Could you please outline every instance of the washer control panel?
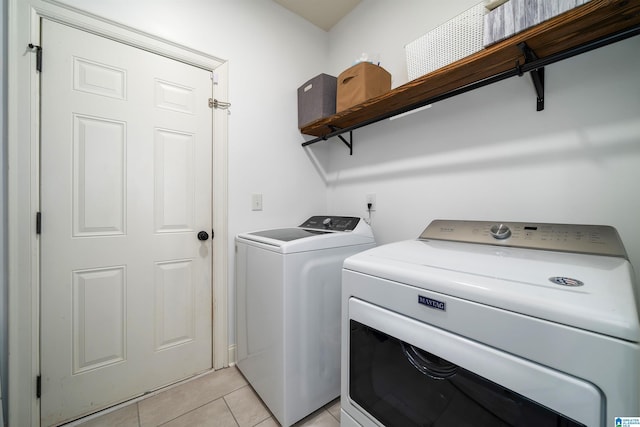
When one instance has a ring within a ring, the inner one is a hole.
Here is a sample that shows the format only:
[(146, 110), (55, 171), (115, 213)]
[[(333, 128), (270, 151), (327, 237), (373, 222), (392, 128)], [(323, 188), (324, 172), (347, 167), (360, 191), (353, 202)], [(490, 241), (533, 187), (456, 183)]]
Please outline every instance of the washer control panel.
[(626, 252), (616, 229), (610, 226), (594, 225), (506, 222), (471, 221), (452, 220), (434, 220), (422, 233), (419, 238), (424, 239), (443, 240), (545, 250), (615, 256), (627, 258)]
[(313, 216), (298, 227), (305, 228), (336, 231), (353, 231), (359, 223), (360, 218), (356, 217), (330, 216)]

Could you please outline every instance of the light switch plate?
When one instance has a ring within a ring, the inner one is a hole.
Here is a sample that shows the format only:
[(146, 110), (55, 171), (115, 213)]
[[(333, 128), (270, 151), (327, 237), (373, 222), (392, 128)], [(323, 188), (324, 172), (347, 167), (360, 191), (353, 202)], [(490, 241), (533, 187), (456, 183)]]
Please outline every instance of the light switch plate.
[(255, 211), (261, 211), (263, 208), (262, 194), (252, 194), (252, 201), (251, 199), (252, 206), (252, 210)]

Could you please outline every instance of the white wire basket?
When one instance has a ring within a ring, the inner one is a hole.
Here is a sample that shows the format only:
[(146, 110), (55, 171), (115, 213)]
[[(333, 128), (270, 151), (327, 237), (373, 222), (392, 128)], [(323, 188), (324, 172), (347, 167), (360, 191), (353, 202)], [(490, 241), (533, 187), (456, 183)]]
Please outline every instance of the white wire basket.
[(434, 29), (405, 46), (407, 65), (408, 79), (412, 80), (479, 51), (483, 48), (483, 17), (486, 12), (484, 1), (473, 7)]

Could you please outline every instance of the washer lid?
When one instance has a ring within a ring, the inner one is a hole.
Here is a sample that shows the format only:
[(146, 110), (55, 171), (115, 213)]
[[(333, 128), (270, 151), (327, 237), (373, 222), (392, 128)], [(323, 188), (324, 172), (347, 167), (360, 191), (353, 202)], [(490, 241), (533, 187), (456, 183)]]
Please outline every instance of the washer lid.
[(237, 234), (236, 240), (258, 246), (265, 249), (285, 254), (290, 253), (312, 251), (359, 245), (373, 246), (375, 242), (371, 228), (363, 219), (354, 217), (328, 216), (315, 216), (310, 218), (298, 227), (288, 227), (276, 229), (260, 230)]
[[(445, 241), (404, 241), (377, 247), (350, 257), (343, 263), (346, 269), (472, 301), (494, 307), (634, 342), (640, 342), (640, 328), (633, 282), (633, 272), (630, 264), (626, 259), (618, 257), (568, 253)], [(370, 298), (392, 298), (393, 286), (389, 286), (389, 295), (375, 295)], [(357, 295), (366, 300), (368, 295)]]
[(304, 238), (328, 233), (330, 233), (326, 231), (312, 230), (307, 230), (299, 228), (283, 228), (281, 229), (274, 229), (270, 230), (258, 231), (247, 233), (248, 236), (252, 236), (267, 237), (265, 238), (286, 242)]

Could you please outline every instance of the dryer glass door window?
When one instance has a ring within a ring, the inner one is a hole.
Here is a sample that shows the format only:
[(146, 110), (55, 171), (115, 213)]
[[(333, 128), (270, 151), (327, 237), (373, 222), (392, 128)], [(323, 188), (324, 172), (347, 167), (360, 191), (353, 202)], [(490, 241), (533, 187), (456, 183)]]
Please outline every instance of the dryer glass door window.
[(574, 427), (583, 425), (561, 415), (500, 385), (488, 380), (435, 355), (415, 347), (355, 320), (350, 320), (349, 369), (349, 394), (351, 399), (385, 426), (455, 426), (462, 425), (485, 426), (529, 426), (533, 427), (556, 426)]

